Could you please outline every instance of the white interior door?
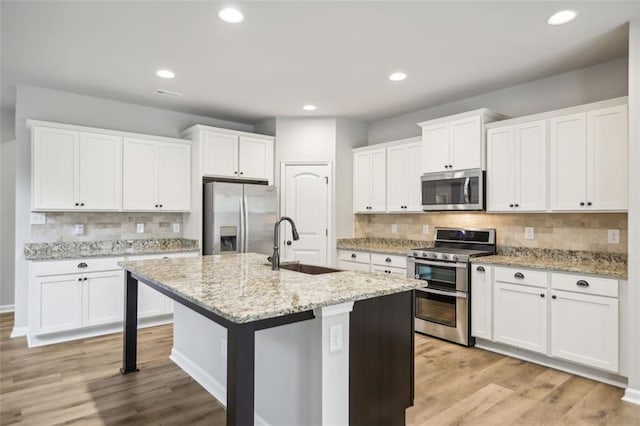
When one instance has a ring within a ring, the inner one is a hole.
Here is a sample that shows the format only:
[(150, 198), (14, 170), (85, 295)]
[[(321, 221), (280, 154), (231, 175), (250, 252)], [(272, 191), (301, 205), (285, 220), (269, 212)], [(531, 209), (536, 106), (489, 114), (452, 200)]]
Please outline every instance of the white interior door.
[(302, 165), (287, 164), (284, 168), (284, 175), (281, 179), (284, 183), (282, 195), (283, 199), (283, 207), (282, 215), (291, 217), (295, 223), (300, 237), (299, 241), (294, 241), (291, 234), (291, 229), (288, 223), (283, 223), (280, 234), (280, 242), (282, 249), (282, 260), (297, 260), (303, 263), (319, 265), (327, 265), (328, 229), (329, 190), (330, 168), (329, 164), (313, 165)]

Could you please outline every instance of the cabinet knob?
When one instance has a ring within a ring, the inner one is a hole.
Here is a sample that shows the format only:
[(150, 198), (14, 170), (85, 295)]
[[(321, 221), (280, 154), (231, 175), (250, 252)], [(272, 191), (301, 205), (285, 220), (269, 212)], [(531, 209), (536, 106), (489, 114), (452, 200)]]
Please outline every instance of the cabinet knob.
[(518, 205), (516, 202), (515, 207), (519, 207), (519, 203)]
[(580, 280), (576, 282), (576, 286), (577, 285), (581, 287), (589, 287), (589, 283), (585, 280)]
[(449, 166), (449, 168), (452, 168), (453, 167), (450, 163)]
[(540, 295), (541, 298), (544, 298), (545, 296), (544, 292), (543, 294), (542, 292)]
[(75, 206), (79, 206), (79, 203), (75, 203)]
[(587, 202), (587, 206), (591, 206), (592, 204), (592, 202)]
[(580, 206), (584, 206), (586, 204), (584, 202), (580, 202)]
[(444, 166), (445, 168), (449, 168), (449, 166), (445, 164)]
[(85, 203), (80, 203), (80, 206), (85, 206)]
[(83, 280), (86, 281), (89, 279), (86, 277), (84, 277)]
[(509, 204), (509, 207), (514, 207), (514, 204), (510, 203), (512, 204)]
[(164, 206), (161, 204), (158, 206), (161, 208)]
[(524, 279), (525, 277), (523, 273), (519, 272), (518, 272), (514, 274), (514, 277), (518, 279)]
[(351, 258), (355, 258), (358, 256), (354, 253), (352, 253), (351, 256)]
[(557, 296), (556, 295), (552, 295), (552, 299), (555, 299), (553, 300), (557, 299)]
[(240, 175), (243, 175), (243, 172), (240, 172)]
[(236, 175), (239, 173), (236, 171), (234, 171), (234, 174)]
[(156, 203), (155, 208), (158, 208), (160, 206), (157, 204)]
[(475, 269), (479, 272), (485, 272), (485, 268), (483, 266), (479, 266)]
[(81, 280), (82, 282), (82, 278), (78, 278), (79, 283)]
[(389, 263), (393, 260), (389, 257), (387, 257), (385, 260), (385, 262)]

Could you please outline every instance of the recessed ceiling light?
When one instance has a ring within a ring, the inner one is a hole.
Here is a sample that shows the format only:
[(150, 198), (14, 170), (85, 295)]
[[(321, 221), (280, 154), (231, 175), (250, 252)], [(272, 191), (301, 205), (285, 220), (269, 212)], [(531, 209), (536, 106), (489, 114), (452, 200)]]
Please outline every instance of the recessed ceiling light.
[(161, 69), (156, 72), (156, 75), (159, 77), (167, 79), (171, 79), (175, 77), (175, 75), (172, 71), (165, 69)]
[(311, 104), (308, 104), (303, 106), (303, 109), (307, 111), (312, 111), (316, 110), (316, 106)]
[(567, 23), (573, 20), (577, 16), (577, 12), (570, 10), (564, 10), (556, 13), (551, 16), (547, 21), (549, 25), (559, 25)]
[(234, 8), (225, 8), (220, 11), (218, 15), (220, 19), (228, 23), (239, 23), (243, 21), (244, 17), (242, 13), (238, 10)]
[(401, 81), (407, 78), (407, 74), (402, 72), (395, 72), (389, 76), (389, 80), (394, 81)]

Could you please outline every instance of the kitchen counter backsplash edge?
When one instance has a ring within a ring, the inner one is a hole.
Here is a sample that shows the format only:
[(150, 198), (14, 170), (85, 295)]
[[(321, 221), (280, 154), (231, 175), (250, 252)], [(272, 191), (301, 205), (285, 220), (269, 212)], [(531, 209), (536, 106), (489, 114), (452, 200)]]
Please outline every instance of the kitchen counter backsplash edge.
[(200, 252), (198, 241), (180, 238), (171, 238), (167, 239), (143, 239), (80, 241), (70, 242), (36, 243), (27, 243), (24, 247), (25, 260), (43, 260), (66, 259), (88, 257), (104, 257), (128, 255), (139, 255), (163, 253), (192, 252)]

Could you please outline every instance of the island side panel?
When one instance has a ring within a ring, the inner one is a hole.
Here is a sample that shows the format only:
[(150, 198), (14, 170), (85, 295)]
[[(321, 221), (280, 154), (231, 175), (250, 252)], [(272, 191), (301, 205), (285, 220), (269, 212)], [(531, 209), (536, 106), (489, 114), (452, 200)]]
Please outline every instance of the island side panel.
[(405, 409), (413, 405), (414, 371), (414, 291), (408, 291), (391, 295), (356, 302), (351, 314), (349, 338), (350, 354), (350, 380), (349, 393), (350, 403), (349, 424), (354, 426), (365, 425), (405, 425)]

